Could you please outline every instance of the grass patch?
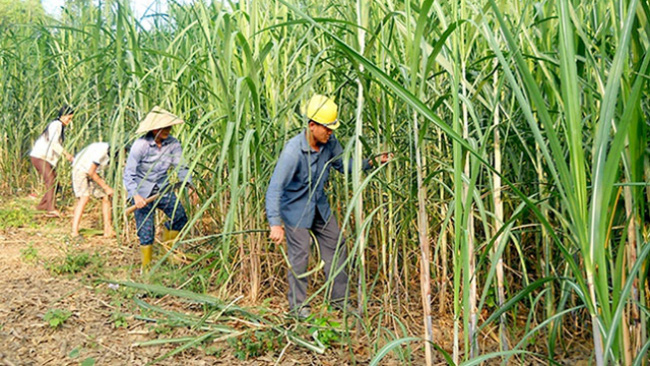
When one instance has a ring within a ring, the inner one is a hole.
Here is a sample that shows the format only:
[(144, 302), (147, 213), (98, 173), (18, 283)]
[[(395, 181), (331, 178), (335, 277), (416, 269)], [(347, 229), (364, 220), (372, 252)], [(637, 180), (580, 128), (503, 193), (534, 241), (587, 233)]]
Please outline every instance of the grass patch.
[(247, 333), (239, 337), (227, 339), (229, 346), (233, 348), (235, 357), (241, 360), (247, 360), (261, 356), (267, 353), (274, 353), (282, 347), (282, 335), (274, 330), (270, 329), (271, 330), (259, 330)]
[(33, 217), (34, 215), (34, 211), (25, 207), (17, 206), (12, 207), (4, 208), (0, 208), (0, 230), (6, 230), (10, 228), (18, 228), (27, 227), (34, 228), (38, 226), (38, 223), (34, 221)]
[(32, 242), (27, 247), (20, 250), (20, 256), (23, 261), (27, 263), (33, 263), (39, 260), (38, 251), (35, 247), (34, 249)]
[(95, 359), (91, 357), (84, 359), (80, 364), (80, 366), (94, 366), (95, 364)]
[(50, 309), (44, 314), (43, 318), (51, 328), (57, 329), (61, 327), (70, 317), (72, 315), (70, 311), (54, 308), (56, 309)]
[(63, 258), (55, 259), (48, 263), (47, 268), (51, 273), (59, 275), (64, 274), (74, 274), (79, 272), (87, 266), (90, 262), (90, 254), (83, 252), (81, 253), (72, 253), (68, 254)]
[(321, 344), (327, 347), (340, 340), (340, 335), (337, 330), (341, 325), (340, 323), (330, 319), (327, 317), (317, 317), (313, 319), (313, 325), (308, 332), (314, 336)]
[(116, 311), (112, 313), (111, 318), (114, 328), (127, 328), (128, 326), (128, 322), (124, 313), (117, 311)]
[(46, 268), (53, 274), (59, 275), (66, 274), (75, 274), (80, 272), (90, 266), (90, 271), (94, 274), (100, 274), (103, 270), (104, 260), (98, 252), (91, 255), (85, 252), (72, 252), (66, 254), (65, 257), (59, 258), (55, 258), (46, 264)]

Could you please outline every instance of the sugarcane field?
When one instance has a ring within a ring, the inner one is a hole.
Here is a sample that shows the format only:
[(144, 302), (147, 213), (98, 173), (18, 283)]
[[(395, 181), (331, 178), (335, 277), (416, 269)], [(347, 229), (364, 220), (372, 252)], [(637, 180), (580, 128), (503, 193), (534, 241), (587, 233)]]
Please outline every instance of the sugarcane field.
[(579, 1), (575, 0), (374, 0), (0, 0), (0, 365), (502, 365), (650, 365), (650, 51), (650, 3), (646, 0)]

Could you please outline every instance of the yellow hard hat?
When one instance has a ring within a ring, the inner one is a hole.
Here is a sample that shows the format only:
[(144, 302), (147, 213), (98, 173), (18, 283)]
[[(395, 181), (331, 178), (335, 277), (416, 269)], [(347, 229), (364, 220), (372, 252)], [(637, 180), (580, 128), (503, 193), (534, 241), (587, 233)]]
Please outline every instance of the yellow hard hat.
[(307, 118), (332, 130), (334, 130), (338, 128), (340, 124), (337, 118), (338, 112), (338, 107), (336, 103), (334, 103), (333, 99), (323, 95), (316, 94), (312, 96), (303, 110), (303, 112)]

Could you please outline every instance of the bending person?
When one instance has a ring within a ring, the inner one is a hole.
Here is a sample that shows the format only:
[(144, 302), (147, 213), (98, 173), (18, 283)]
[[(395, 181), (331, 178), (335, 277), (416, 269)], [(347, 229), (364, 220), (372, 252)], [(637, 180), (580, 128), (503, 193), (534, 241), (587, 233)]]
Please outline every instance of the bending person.
[[(142, 255), (142, 273), (146, 271), (151, 261), (152, 255), (152, 246), (155, 236), (154, 207), (162, 210), (171, 220), (164, 225), (163, 240), (174, 240), (187, 221), (186, 212), (174, 193), (170, 188), (168, 172), (171, 166), (178, 169), (178, 177), (181, 182), (186, 181), (191, 184), (191, 176), (186, 166), (182, 162), (182, 150), (180, 142), (170, 135), (172, 126), (184, 122), (180, 118), (162, 109), (155, 107), (140, 124), (136, 133), (147, 133), (134, 142), (128, 156), (123, 178), (124, 184), (129, 196), (137, 208), (134, 212)], [(160, 193), (161, 197), (149, 204), (144, 199)]]
[(109, 147), (108, 143), (98, 142), (89, 145), (76, 155), (73, 163), (72, 176), (74, 193), (78, 200), (74, 210), (72, 226), (72, 236), (75, 237), (79, 235), (79, 226), (84, 209), (89, 200), (91, 195), (102, 200), (103, 225), (104, 229), (104, 237), (114, 237), (111, 216), (111, 204), (110, 197), (115, 192), (102, 178), (99, 174), (109, 163)]

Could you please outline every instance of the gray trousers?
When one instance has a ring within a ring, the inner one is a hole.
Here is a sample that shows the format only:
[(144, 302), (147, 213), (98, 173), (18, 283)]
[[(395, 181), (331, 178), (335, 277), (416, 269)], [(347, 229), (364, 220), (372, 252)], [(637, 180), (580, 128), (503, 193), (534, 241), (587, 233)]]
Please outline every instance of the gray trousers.
[[(340, 234), (340, 230), (333, 214), (332, 213), (326, 223), (317, 210), (311, 229), (304, 228), (286, 227), (285, 232), (287, 243), (289, 261), (293, 269), (288, 271), (289, 290), (288, 295), (289, 306), (290, 310), (297, 309), (305, 303), (308, 281), (308, 277), (296, 278), (306, 272), (310, 253), (311, 242), (310, 229), (317, 240), (320, 249), (321, 259), (326, 263), (324, 268), (326, 277), (328, 280), (333, 269), (335, 274), (344, 264), (347, 257), (347, 249), (344, 238), (337, 244)], [(334, 279), (330, 294), (326, 294), (325, 298), (334, 301), (341, 301), (347, 296), (348, 276), (343, 268)], [(332, 269), (332, 263), (336, 254), (337, 266)]]

